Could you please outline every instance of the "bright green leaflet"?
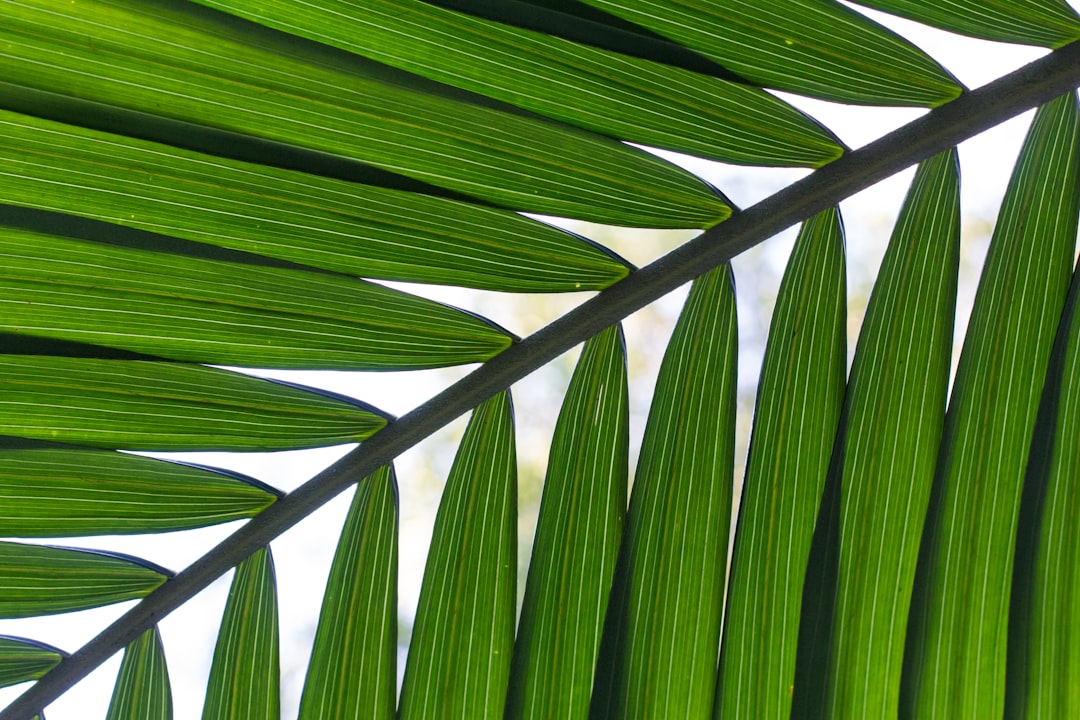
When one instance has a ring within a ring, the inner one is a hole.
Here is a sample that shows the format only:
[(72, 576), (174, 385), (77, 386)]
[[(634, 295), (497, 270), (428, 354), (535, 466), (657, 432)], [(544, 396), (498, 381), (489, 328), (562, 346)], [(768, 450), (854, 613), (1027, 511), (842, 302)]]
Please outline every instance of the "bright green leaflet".
[(460, 88), (476, 92), (567, 123), (625, 140), (720, 161), (770, 166), (819, 166), (839, 156), (842, 148), (820, 126), (786, 104), (759, 89), (617, 54), (453, 11), (416, 0), (332, 0), (318, 5), (284, 0), (199, 0), (201, 3)]
[(503, 391), (474, 410), (444, 489), (429, 551), (401, 693), (399, 713), (401, 720), (452, 717), (470, 718), (499, 717), (503, 712), (514, 641), (516, 593), (517, 490), (513, 419), (509, 393)]
[(159, 633), (156, 627), (147, 631), (129, 645), (125, 651), (106, 720), (172, 720), (172, 698), (167, 667)]
[(360, 441), (387, 424), (385, 419), (364, 405), (206, 366), (155, 362), (13, 355), (0, 355), (0, 434), (116, 449), (170, 451), (199, 450), (263, 451), (325, 446)]
[(10, 537), (54, 537), (161, 532), (194, 528), (251, 517), (274, 502), (276, 495), (258, 484), (246, 482), (231, 475), (197, 467), (113, 452), (71, 449), (0, 450), (0, 505), (4, 510), (0, 518), (0, 535)]
[(1080, 586), (1080, 445), (1076, 441), (1080, 436), (1080, 269), (1074, 272), (1069, 298), (1060, 324), (1034, 434), (1021, 505), (1009, 623), (1006, 701), (1006, 717), (1065, 718), (1080, 715)]
[(278, 633), (278, 618), (274, 567), (269, 548), (259, 550), (237, 567), (227, 600), (208, 681), (207, 693), (202, 716), (204, 720), (277, 720), (280, 716), (280, 667)]
[(629, 421), (625, 347), (621, 326), (612, 326), (587, 341), (567, 391), (554, 432), (514, 654), (505, 718), (587, 718), (595, 666), (607, 602), (620, 542), (626, 505)]
[(737, 331), (734, 289), (730, 266), (723, 265), (695, 280), (664, 357), (647, 423), (606, 617), (592, 700), (591, 718), (657, 717), (706, 718), (712, 714), (731, 507), (736, 389)]
[(919, 168), (901, 212), (869, 302), (847, 388), (843, 421), (841, 500), (835, 618), (829, 665), (818, 669), (824, 705), (819, 717), (896, 717), (908, 612), (924, 518), (932, 485), (944, 419), (950, 370), (960, 244), (959, 170), (956, 152), (947, 152), (925, 161)]
[(6, 203), (75, 215), (358, 276), (521, 292), (599, 289), (627, 275), (627, 267), (606, 251), (573, 235), (510, 212), (430, 196), (387, 189), (230, 160), (0, 110), (0, 182)]
[(384, 466), (358, 484), (341, 536), (327, 583), (300, 705), (299, 720), (321, 720), (332, 717), (342, 720), (394, 720), (397, 695), (398, 610), (397, 606), (398, 508), (396, 477), (391, 466)]
[(6, 636), (0, 636), (0, 687), (5, 687), (39, 678), (58, 664), (64, 657), (62, 651), (47, 645), (34, 641)]
[(791, 708), (801, 596), (813, 529), (843, 403), (846, 368), (846, 279), (843, 228), (838, 210), (832, 207), (810, 219), (801, 229), (778, 293), (762, 368), (733, 555), (714, 715), (719, 718), (787, 718)]
[(0, 541), (0, 618), (33, 617), (81, 610), (143, 597), (163, 583), (168, 577), (162, 569), (125, 557), (99, 552)]
[[(143, 4), (130, 0), (82, 0), (76, 4), (51, 0), (26, 0), (4, 4), (0, 23), (0, 78), (15, 88), (31, 88), (291, 144), (355, 160), (509, 208), (615, 224), (666, 227), (707, 227), (729, 215), (729, 207), (696, 177), (646, 153), (600, 136), (406, 88), (370, 76), (378, 70), (319, 54), (264, 32), (246, 29), (195, 8)], [(48, 108), (25, 92), (15, 94), (32, 108), (6, 106), (36, 115)]]
[(1056, 48), (1080, 38), (1080, 19), (1064, 0), (947, 0), (853, 0), (860, 4), (955, 32), (997, 41), (1037, 45)]
[(1052, 344), (1067, 292), (1076, 241), (1080, 160), (1080, 124), (1075, 93), (1071, 92), (1040, 108), (1023, 148), (999, 215), (977, 295), (948, 411), (919, 560), (905, 652), (901, 713), (921, 718), (998, 717), (1004, 702), (1007, 620), (1018, 508), (1033, 426)]
[(510, 337), (487, 322), (448, 307), (372, 283), (323, 273), (252, 266), (46, 235), (0, 226), (0, 331), (89, 343), (177, 360), (225, 365), (311, 369), (418, 369), (483, 361), (510, 345)]
[(839, 102), (874, 105), (937, 106), (957, 97), (962, 90), (956, 80), (935, 61), (906, 40), (832, 0), (582, 0), (696, 50), (750, 80), (768, 87)]

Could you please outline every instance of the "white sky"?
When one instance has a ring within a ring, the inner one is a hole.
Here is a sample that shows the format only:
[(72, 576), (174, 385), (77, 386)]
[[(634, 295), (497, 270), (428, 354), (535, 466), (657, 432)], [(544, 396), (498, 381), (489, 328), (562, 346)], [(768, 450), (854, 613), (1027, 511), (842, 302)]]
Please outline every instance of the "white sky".
[[(283, 717), (294, 717), (325, 581), (351, 492), (311, 516), (272, 545), (278, 572), (283, 676)], [(452, 459), (452, 445), (465, 425), (462, 419), (398, 461), (402, 509), (400, 603), (403, 617), (411, 616), (417, 597), (438, 492)], [(226, 576), (161, 623), (178, 720), (199, 718), (211, 656), (230, 577)], [(981, 262), (991, 225), (1030, 117), (1029, 113), (960, 146), (966, 244), (973, 262)], [(913, 171), (908, 170), (842, 203), (850, 259), (849, 286), (869, 287)], [(970, 87), (977, 87), (1043, 55), (1040, 50), (967, 39), (868, 11), (872, 16), (914, 40)], [(739, 359), (744, 382), (754, 382), (765, 337), (760, 307), (770, 308), (795, 233), (792, 229), (734, 262), (739, 292), (741, 345), (752, 348)], [(288, 377), (360, 398), (401, 415), (468, 371), (460, 368), (407, 374), (288, 373)], [(520, 454), (542, 464), (561, 391), (567, 381), (572, 357), (566, 357), (514, 388)], [(183, 567), (236, 529), (235, 524), (177, 535), (63, 540), (63, 544), (112, 549), (138, 554), (175, 570)], [(340, 456), (347, 448), (330, 449), (258, 456), (203, 455), (198, 461), (239, 470), (288, 491)], [(637, 410), (631, 437), (638, 438), (663, 343), (654, 334), (656, 317), (672, 322), (679, 309), (683, 292), (674, 294), (626, 325), (631, 368), (638, 367), (646, 381), (632, 385)], [(0, 633), (32, 637), (72, 652), (132, 605), (127, 603), (81, 613), (0, 623)], [(921, 111), (843, 107), (785, 96), (833, 130), (855, 148), (915, 118)], [(743, 208), (803, 175), (805, 171), (734, 168), (686, 158), (679, 162), (713, 182)], [(492, 301), (490, 295), (438, 290), (423, 293), (484, 313), (521, 335), (537, 329), (586, 296), (548, 300), (523, 314), (519, 304)], [(119, 663), (118, 655), (48, 709), (48, 720), (84, 720), (105, 715)], [(658, 241), (639, 231), (612, 231), (593, 227), (585, 230), (640, 265), (684, 237), (686, 233)], [(962, 288), (959, 308), (965, 316), (975, 289), (971, 281)], [(0, 690), (0, 707), (20, 693), (24, 686)]]

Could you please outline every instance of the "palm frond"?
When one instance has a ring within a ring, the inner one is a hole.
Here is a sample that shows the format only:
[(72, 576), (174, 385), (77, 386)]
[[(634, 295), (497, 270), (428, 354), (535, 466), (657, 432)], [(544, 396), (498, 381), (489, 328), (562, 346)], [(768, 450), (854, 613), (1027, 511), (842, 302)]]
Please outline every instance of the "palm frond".
[[(239, 0), (18, 0), (0, 6), (0, 533), (20, 539), (167, 532), (250, 518), (228, 538), (175, 576), (150, 561), (104, 552), (0, 541), (0, 616), (30, 617), (140, 600), (73, 655), (19, 638), (0, 638), (0, 683), (37, 680), (0, 718), (26, 720), (117, 651), (126, 650), (108, 718), (171, 717), (170, 683), (157, 622), (234, 567), (203, 717), (280, 716), (276, 583), (268, 544), (346, 488), (359, 484), (325, 591), (300, 717), (554, 716), (819, 717), (906, 714), (933, 717), (1080, 712), (1077, 680), (1074, 527), (1077, 329), (1075, 261), (1080, 18), (1062, 1), (869, 0), (862, 5), (977, 37), (1058, 48), (1033, 64), (972, 92), (912, 42), (834, 0), (399, 0), (328, 0), (304, 4)], [(956, 143), (1040, 105), (998, 222), (946, 415), (959, 231)], [(393, 460), (449, 422), (472, 412), (439, 508), (399, 703), (395, 695), (399, 510)], [(784, 278), (764, 361), (729, 583), (725, 574), (736, 482), (737, 313), (730, 259), (796, 223), (804, 224)], [(510, 385), (580, 343), (585, 345), (556, 426), (520, 625), (515, 633), (517, 473)], [(874, 289), (849, 378), (845, 379), (843, 226), (837, 205), (859, 190), (921, 162)], [(628, 509), (629, 400), (621, 320), (693, 280), (657, 385)], [(358, 400), (222, 368), (382, 371), (473, 365), (477, 370), (399, 419)], [(374, 282), (382, 279), (510, 292), (600, 292), (524, 340), (488, 318)], [(362, 444), (288, 495), (244, 476), (117, 451), (271, 451), (356, 443)], [(927, 115), (856, 151), (769, 88), (853, 104), (931, 107)], [(745, 211), (693, 174), (631, 143), (739, 164), (818, 169)], [(639, 270), (610, 250), (522, 212), (642, 228), (704, 228), (704, 233)]]

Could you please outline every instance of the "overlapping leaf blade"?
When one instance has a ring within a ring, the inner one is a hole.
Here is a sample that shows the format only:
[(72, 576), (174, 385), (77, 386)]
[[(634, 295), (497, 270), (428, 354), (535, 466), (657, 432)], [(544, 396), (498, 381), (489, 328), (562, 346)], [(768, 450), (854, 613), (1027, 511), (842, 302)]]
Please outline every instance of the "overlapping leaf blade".
[(570, 234), (513, 213), (435, 197), (357, 184), (216, 157), (0, 110), (0, 185), (5, 203), (77, 215), (357, 276), (470, 286), (505, 291), (553, 291), (601, 288), (626, 275), (627, 268), (609, 253)]
[(371, 283), (322, 273), (253, 266), (102, 244), (0, 226), (0, 331), (97, 344), (177, 360), (228, 365), (312, 369), (415, 369), (484, 361), (509, 345), (510, 337), (490, 324), (452, 308)]
[(16, 355), (0, 355), (0, 434), (108, 448), (167, 451), (201, 450), (266, 451), (322, 446), (359, 441), (387, 424), (385, 418), (360, 403), (204, 366), (156, 362)]
[(590, 718), (653, 717), (707, 718), (712, 713), (724, 590), (733, 469), (737, 330), (733, 280), (726, 264), (696, 279), (665, 355), (648, 420), (604, 627)]
[(839, 156), (840, 146), (821, 127), (780, 101), (758, 89), (628, 57), (457, 12), (417, 0), (336, 1), (313, 4), (243, 0), (199, 0), (203, 4), (324, 43), (442, 82), (498, 99), (571, 124), (629, 141), (723, 161), (762, 165), (820, 165)]
[(64, 658), (64, 653), (56, 648), (35, 641), (7, 636), (0, 636), (0, 688), (37, 679), (57, 665)]
[(237, 567), (226, 605), (211, 666), (203, 715), (203, 720), (277, 720), (280, 716), (280, 671), (276, 585), (274, 567), (269, 547), (259, 550)]
[(1080, 496), (1080, 372), (1080, 269), (1074, 272), (1070, 293), (1057, 335), (1035, 429), (1021, 504), (1009, 621), (1006, 703), (1005, 717), (1064, 718), (1080, 714)]
[[(378, 69), (289, 43), (273, 35), (179, 5), (141, 4), (131, 0), (96, 0), (73, 4), (44, 0), (5, 4), (0, 25), (0, 74), (11, 87), (38, 90), (256, 136), (345, 157), (513, 209), (619, 224), (664, 227), (706, 227), (727, 216), (729, 207), (694, 176), (641, 151), (595, 135), (391, 84)], [(9, 92), (8, 108), (36, 114), (49, 110), (48, 102), (30, 92)]]
[(513, 417), (509, 394), (503, 391), (475, 409), (445, 486), (431, 543), (401, 693), (399, 712), (400, 719), (456, 717), (498, 717), (503, 711), (513, 649), (516, 596), (516, 511), (517, 497)]
[(832, 0), (582, 0), (587, 3), (695, 50), (757, 84), (839, 102), (878, 105), (937, 106), (957, 97), (962, 90), (956, 80), (935, 61), (906, 40)]
[(819, 685), (824, 705), (819, 717), (897, 717), (906, 624), (922, 528), (935, 470), (948, 389), (959, 258), (960, 216), (957, 156), (952, 150), (925, 161), (919, 168), (895, 228), (867, 310), (847, 389), (841, 439), (837, 447), (841, 492), (837, 586), (828, 590), (835, 598), (835, 618), (829, 660), (810, 684)]
[(164, 653), (157, 627), (149, 629), (128, 646), (125, 652), (107, 715), (105, 720), (172, 720), (172, 695)]
[(624, 340), (620, 326), (612, 326), (587, 341), (569, 386), (554, 433), (514, 654), (505, 718), (587, 718), (597, 653), (626, 509), (628, 440), (628, 396)]
[(1007, 619), (1018, 507), (1034, 422), (1051, 348), (1067, 292), (1077, 230), (1080, 129), (1075, 92), (1071, 92), (1040, 108), (1019, 159), (992, 238), (949, 407), (919, 559), (905, 654), (900, 712), (920, 717), (990, 717), (1003, 713)]
[(800, 232), (779, 291), (763, 363), (733, 555), (714, 716), (726, 718), (786, 718), (791, 709), (801, 596), (814, 525), (843, 404), (846, 364), (846, 279), (843, 230), (838, 210), (832, 207), (808, 221)]
[(397, 621), (398, 506), (396, 477), (391, 467), (385, 466), (359, 483), (338, 546), (327, 584), (300, 706), (299, 720), (320, 720), (331, 717), (347, 720), (394, 720), (397, 695)]
[(853, 0), (860, 4), (948, 30), (991, 40), (1038, 45), (1057, 48), (1080, 38), (1080, 19), (1064, 0), (951, 0), (947, 3), (936, 0)]
[(145, 596), (168, 579), (168, 571), (141, 560), (125, 556), (96, 551), (83, 551), (71, 549), (0, 541), (0, 618), (31, 617), (82, 610)]
[(0, 535), (10, 537), (53, 537), (160, 532), (187, 529), (251, 517), (270, 505), (278, 496), (269, 488), (249, 479), (203, 468), (113, 452), (72, 449), (31, 448), (18, 450), (0, 450), (0, 505), (5, 509), (0, 517)]

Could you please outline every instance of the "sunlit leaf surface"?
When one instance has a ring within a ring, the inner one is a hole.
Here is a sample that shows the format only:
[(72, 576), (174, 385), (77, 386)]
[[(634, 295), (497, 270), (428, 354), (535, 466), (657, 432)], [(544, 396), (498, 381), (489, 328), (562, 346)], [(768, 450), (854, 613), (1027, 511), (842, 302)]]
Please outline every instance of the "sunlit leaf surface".
[(59, 663), (65, 654), (56, 648), (30, 640), (0, 635), (0, 688), (39, 678)]
[(1080, 19), (1064, 0), (951, 0), (944, 2), (937, 0), (853, 0), (860, 4), (955, 32), (998, 41), (1058, 47), (1080, 38)]
[(275, 573), (270, 550), (264, 547), (237, 567), (226, 605), (211, 666), (202, 720), (277, 720), (280, 716), (280, 664), (278, 646), (278, 618)]
[(961, 91), (958, 82), (934, 60), (906, 40), (833, 0), (582, 0), (700, 52), (751, 81), (769, 87), (840, 102), (876, 105), (935, 106), (956, 98)]
[(0, 227), (0, 331), (95, 344), (171, 359), (224, 365), (308, 369), (416, 369), (483, 361), (510, 345), (510, 337), (487, 322), (448, 307), (372, 283), (323, 273), (261, 267), (109, 245)]
[(251, 517), (272, 503), (278, 496), (266, 486), (235, 475), (192, 466), (112, 452), (71, 449), (0, 450), (0, 505), (5, 509), (0, 518), (0, 535), (12, 537), (51, 537), (158, 532), (193, 528)]
[(603, 622), (622, 531), (627, 496), (628, 397), (624, 340), (620, 326), (611, 327), (587, 341), (570, 383), (554, 433), (515, 648), (506, 713), (506, 718), (586, 718)]
[(169, 572), (159, 567), (132, 557), (103, 552), (8, 542), (0, 542), (0, 618), (30, 617), (82, 610), (145, 596), (168, 579)]
[(209, 367), (171, 363), (13, 355), (0, 355), (0, 434), (110, 448), (141, 450), (268, 450), (313, 447), (359, 441), (385, 425), (386, 419), (361, 404)]
[(906, 647), (900, 713), (929, 718), (1001, 716), (1004, 701), (1007, 624), (1018, 509), (1036, 413), (1053, 341), (1067, 292), (1076, 243), (1080, 160), (1080, 124), (1075, 93), (1071, 92), (1040, 108), (1023, 148), (1000, 213), (983, 272), (949, 406), (919, 560)]
[(396, 479), (392, 467), (385, 466), (359, 483), (339, 541), (325, 592), (300, 706), (299, 720), (320, 720), (331, 717), (347, 720), (394, 720), (397, 695), (397, 623), (398, 508)]
[(591, 718), (647, 717), (708, 717), (712, 712), (724, 590), (733, 471), (737, 329), (733, 280), (726, 264), (695, 280), (666, 352), (649, 415), (607, 613), (593, 691)]
[[(628, 269), (607, 251), (577, 237), (513, 213), (457, 201), (348, 182), (217, 157), (0, 110), (0, 153), (5, 203), (65, 213), (358, 276), (522, 292), (598, 289), (626, 275)], [(63, 225), (64, 220), (48, 215), (39, 222), (46, 229)], [(173, 241), (168, 249), (184, 245)]]
[(838, 566), (835, 594), (835, 618), (828, 666), (817, 677), (824, 703), (819, 717), (896, 717), (908, 611), (924, 517), (932, 485), (944, 418), (949, 378), (960, 243), (960, 203), (957, 155), (948, 151), (921, 164), (901, 212), (869, 302), (847, 388), (841, 443), (837, 447), (841, 489)]
[(791, 708), (802, 589), (813, 529), (843, 402), (846, 364), (846, 278), (843, 228), (838, 210), (830, 207), (803, 225), (780, 287), (762, 369), (733, 556), (715, 708), (716, 718), (786, 718)]
[(0, 7), (0, 75), (8, 88), (6, 108), (85, 124), (84, 113), (40, 95), (39, 91), (255, 136), (347, 158), (509, 208), (616, 224), (664, 227), (706, 227), (730, 213), (728, 205), (696, 177), (650, 155), (604, 137), (419, 91), (399, 76), (374, 65), (344, 59), (187, 4), (150, 4), (129, 0), (81, 0), (77, 3), (59, 3), (54, 0), (25, 0)]
[(426, 566), (400, 699), (399, 714), (400, 719), (452, 717), (499, 717), (503, 712), (514, 642), (516, 579), (516, 462), (513, 419), (509, 394), (504, 391), (475, 409), (444, 488)]
[(125, 652), (107, 715), (105, 720), (172, 720), (172, 697), (167, 667), (159, 633), (156, 627), (147, 631), (128, 646)]
[(279, 0), (198, 0), (204, 4), (451, 85), (489, 96), (555, 119), (629, 141), (722, 161), (761, 165), (820, 165), (839, 156), (841, 147), (821, 126), (759, 89), (617, 54), (453, 11), (418, 0), (334, 0), (317, 5)]

